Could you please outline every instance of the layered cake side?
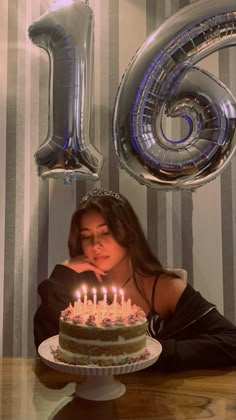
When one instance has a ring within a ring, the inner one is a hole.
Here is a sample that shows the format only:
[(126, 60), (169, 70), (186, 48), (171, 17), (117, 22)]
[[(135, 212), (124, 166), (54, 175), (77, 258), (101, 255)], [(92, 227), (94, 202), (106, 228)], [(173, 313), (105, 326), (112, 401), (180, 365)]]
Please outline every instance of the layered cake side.
[(74, 306), (70, 305), (61, 314), (59, 328), (59, 346), (58, 353), (59, 359), (67, 363), (83, 365), (88, 364), (96, 364), (101, 366), (116, 365), (127, 363), (131, 363), (148, 357), (148, 353), (146, 349), (146, 338), (147, 322), (146, 315), (140, 307), (131, 304), (129, 300), (126, 302), (113, 304), (109, 305), (101, 300), (94, 306), (92, 302), (88, 301), (85, 306), (82, 301), (79, 305)]

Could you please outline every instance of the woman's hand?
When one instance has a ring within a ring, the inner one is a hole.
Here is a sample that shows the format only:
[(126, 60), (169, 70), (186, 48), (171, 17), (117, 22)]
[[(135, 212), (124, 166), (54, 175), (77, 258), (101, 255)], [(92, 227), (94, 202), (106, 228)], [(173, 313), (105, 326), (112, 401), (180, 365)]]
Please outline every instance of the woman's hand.
[(97, 267), (93, 264), (91, 262), (86, 256), (82, 255), (83, 256), (79, 256), (68, 259), (61, 263), (64, 265), (70, 268), (79, 273), (81, 273), (85, 271), (93, 271), (97, 279), (100, 283), (102, 283), (102, 279), (101, 275), (107, 275), (104, 271)]

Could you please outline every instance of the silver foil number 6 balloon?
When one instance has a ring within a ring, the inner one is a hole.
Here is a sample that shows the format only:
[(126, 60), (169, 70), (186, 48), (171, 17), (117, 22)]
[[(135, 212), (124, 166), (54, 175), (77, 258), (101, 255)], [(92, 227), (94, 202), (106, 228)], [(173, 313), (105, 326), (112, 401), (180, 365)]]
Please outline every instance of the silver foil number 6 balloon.
[(90, 135), (91, 127), (93, 60), (94, 34), (94, 21), (92, 11), (88, 5), (78, 0), (52, 0), (49, 10), (29, 27), (29, 36), (33, 43), (47, 51), (49, 56), (50, 68), (49, 109), (49, 121), (47, 138), (37, 151), (35, 157), (38, 166), (39, 174), (42, 178), (52, 177), (57, 178), (64, 178), (66, 184), (75, 179), (97, 180), (100, 176), (103, 160), (101, 155), (91, 143)]
[[(169, 19), (157, 30), (151, 34), (133, 58), (121, 82), (115, 103), (113, 119), (113, 135), (116, 152), (122, 167), (142, 184), (159, 189), (188, 189), (193, 190), (216, 177), (230, 160), (235, 150), (236, 142), (235, 124), (236, 120), (236, 104), (235, 99), (226, 86), (206, 71), (194, 66), (199, 61), (215, 51), (228, 46), (236, 45), (236, 0), (201, 0), (183, 9)], [(189, 130), (182, 137), (175, 140), (168, 137), (163, 127), (164, 117), (182, 117), (185, 121)]]

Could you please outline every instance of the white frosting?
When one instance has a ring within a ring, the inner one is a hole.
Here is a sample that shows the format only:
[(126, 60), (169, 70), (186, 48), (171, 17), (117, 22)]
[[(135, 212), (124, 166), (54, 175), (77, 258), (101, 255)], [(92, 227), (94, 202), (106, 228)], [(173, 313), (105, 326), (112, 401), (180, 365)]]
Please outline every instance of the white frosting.
[[(127, 359), (136, 358), (140, 356), (141, 354), (145, 352), (145, 349), (131, 353), (127, 354), (113, 355), (106, 355), (92, 356), (88, 356), (90, 362), (96, 362), (99, 360), (104, 361), (109, 360), (113, 360), (113, 361), (118, 363), (123, 360), (127, 358)], [(59, 350), (68, 361), (70, 360), (72, 361), (76, 359), (74, 358), (86, 358), (87, 356), (83, 354), (77, 353), (73, 353), (67, 350), (62, 349), (59, 345)]]
[(110, 329), (110, 328), (131, 327), (135, 325), (140, 325), (146, 322), (146, 316), (142, 309), (136, 305), (132, 305), (129, 298), (128, 301), (124, 301), (122, 305), (117, 302), (116, 305), (114, 303), (110, 304), (99, 300), (97, 305), (93, 305), (90, 299), (87, 303), (81, 302), (75, 302), (73, 307), (71, 304), (65, 310), (61, 312), (61, 321), (78, 324), (89, 327), (87, 328), (94, 327)]
[[(61, 314), (60, 323), (74, 325), (75, 329), (78, 328), (78, 336), (79, 334), (79, 329), (96, 329), (102, 331), (110, 331), (118, 330), (116, 340), (104, 340), (73, 337), (67, 332), (65, 335), (60, 329), (60, 338), (69, 341), (89, 347), (98, 347), (120, 346), (119, 350), (123, 350), (123, 354), (113, 355), (114, 354), (89, 355), (82, 353), (73, 352), (66, 350), (59, 345), (59, 359), (71, 364), (99, 364), (100, 366), (114, 364), (132, 363), (135, 359), (146, 358), (145, 340), (146, 335), (139, 326), (145, 326), (147, 322), (146, 316), (142, 309), (135, 305), (131, 305), (130, 299), (126, 302), (122, 302), (122, 305), (118, 303), (109, 305), (100, 300), (95, 307), (90, 300), (85, 304), (82, 302), (75, 302), (74, 306), (70, 305)], [(129, 337), (129, 330), (138, 327), (137, 335), (140, 329), (141, 335), (133, 337), (122, 338), (122, 331), (119, 330), (125, 329)], [(125, 352), (126, 346), (140, 344), (142, 348), (137, 351), (130, 353)]]
[(65, 323), (70, 324), (76, 325), (85, 328), (99, 328), (99, 330), (112, 330), (119, 329), (123, 327), (126, 329), (128, 328), (132, 328), (135, 326), (142, 325), (148, 321), (144, 318), (140, 320), (138, 320), (134, 323), (136, 324), (127, 324), (127, 323), (123, 325), (124, 324), (118, 325), (107, 326), (99, 325), (100, 326), (93, 325), (89, 325), (85, 323), (81, 324), (77, 324), (72, 321), (74, 320), (65, 320), (61, 319), (61, 321)]
[(134, 338), (124, 339), (124, 337), (118, 336), (116, 341), (108, 341), (83, 339), (78, 339), (74, 337), (66, 335), (60, 332), (60, 337), (64, 338), (64, 339), (76, 342), (78, 344), (98, 345), (107, 346), (121, 344), (130, 344), (138, 342), (146, 338), (146, 334), (144, 334)]

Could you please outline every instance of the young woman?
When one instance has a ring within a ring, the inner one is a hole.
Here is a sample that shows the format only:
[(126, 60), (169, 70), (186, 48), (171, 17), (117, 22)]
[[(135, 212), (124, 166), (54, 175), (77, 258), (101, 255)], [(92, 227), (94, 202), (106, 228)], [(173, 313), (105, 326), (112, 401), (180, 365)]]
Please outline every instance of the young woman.
[(205, 300), (200, 294), (173, 273), (164, 269), (161, 264), (151, 251), (134, 210), (126, 199), (118, 193), (95, 188), (86, 195), (72, 217), (68, 243), (70, 258), (55, 267), (50, 277), (39, 285), (38, 291), (41, 298), (41, 304), (34, 317), (34, 326), (35, 344), (37, 348), (41, 342), (59, 332), (59, 320), (60, 312), (76, 299), (75, 292), (84, 282), (90, 287), (99, 285), (110, 288), (114, 285), (118, 288), (123, 288), (126, 296), (130, 298), (132, 302), (143, 308), (148, 318), (148, 333), (162, 344), (163, 350), (155, 366), (165, 370), (175, 370), (199, 368), (217, 368), (236, 365), (236, 327), (219, 313), (214, 305)]

